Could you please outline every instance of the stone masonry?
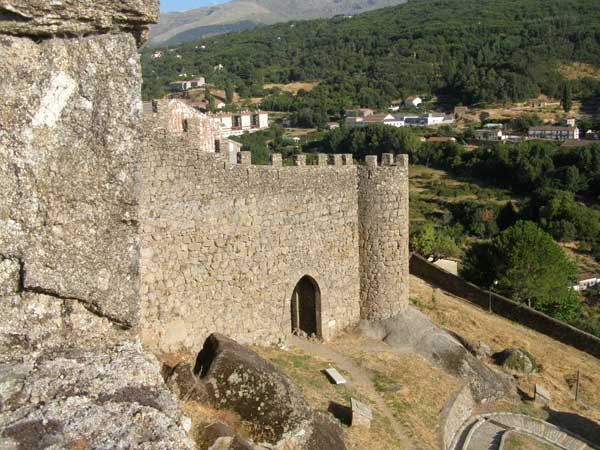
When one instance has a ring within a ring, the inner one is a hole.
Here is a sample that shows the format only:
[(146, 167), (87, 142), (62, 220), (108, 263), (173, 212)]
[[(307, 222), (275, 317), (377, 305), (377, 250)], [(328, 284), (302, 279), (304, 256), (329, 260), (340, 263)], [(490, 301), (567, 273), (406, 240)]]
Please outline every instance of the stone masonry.
[(167, 130), (169, 121), (163, 114), (168, 105), (160, 101), (154, 115), (145, 118), (146, 140), (144, 147), (141, 219), (141, 336), (146, 345), (166, 351), (198, 347), (211, 332), (220, 332), (243, 343), (275, 343), (291, 332), (291, 296), (298, 281), (307, 274), (318, 284), (321, 299), (319, 328), (325, 340), (363, 318), (385, 319), (399, 312), (408, 301), (408, 171), (406, 158), (400, 155), (396, 165), (393, 155), (385, 155), (383, 167), (377, 167), (377, 160), (368, 167), (355, 165), (350, 155), (319, 155), (318, 165), (308, 165), (298, 157), (294, 167), (282, 167), (280, 155), (274, 155), (271, 166), (252, 166), (247, 152), (238, 154), (238, 164), (229, 163), (227, 155), (205, 152), (206, 140), (199, 142), (197, 133), (172, 133)]

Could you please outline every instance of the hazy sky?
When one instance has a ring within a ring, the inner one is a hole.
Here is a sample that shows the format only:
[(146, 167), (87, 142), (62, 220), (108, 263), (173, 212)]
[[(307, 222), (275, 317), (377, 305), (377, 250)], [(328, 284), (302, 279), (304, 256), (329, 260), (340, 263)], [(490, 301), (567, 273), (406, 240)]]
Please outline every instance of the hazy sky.
[(206, 6), (209, 6), (215, 4), (224, 3), (229, 0), (161, 0), (161, 11), (165, 12), (174, 11), (178, 11)]

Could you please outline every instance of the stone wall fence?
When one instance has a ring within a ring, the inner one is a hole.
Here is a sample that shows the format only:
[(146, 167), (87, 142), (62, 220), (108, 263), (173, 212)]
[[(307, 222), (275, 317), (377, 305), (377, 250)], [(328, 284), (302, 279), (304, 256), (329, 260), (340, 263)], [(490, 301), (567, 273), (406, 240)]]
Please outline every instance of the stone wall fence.
[(600, 339), (592, 335), (531, 308), (523, 304), (483, 289), (460, 278), (436, 266), (417, 254), (412, 254), (410, 261), (410, 271), (413, 275), (439, 287), (446, 291), (482, 308), (515, 322), (535, 330), (561, 342), (583, 351), (600, 359)]

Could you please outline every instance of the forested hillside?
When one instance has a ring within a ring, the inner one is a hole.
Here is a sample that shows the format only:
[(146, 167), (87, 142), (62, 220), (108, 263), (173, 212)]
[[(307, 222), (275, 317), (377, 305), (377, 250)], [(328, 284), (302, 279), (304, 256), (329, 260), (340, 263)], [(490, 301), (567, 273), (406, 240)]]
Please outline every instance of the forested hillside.
[[(144, 95), (148, 98), (162, 95), (166, 84), (180, 75), (202, 74), (218, 86), (234, 86), (242, 97), (264, 96), (263, 83), (283, 83), (300, 80), (321, 80), (319, 86), (310, 92), (300, 91), (297, 96), (273, 90), (263, 103), (265, 109), (292, 111), (311, 110), (320, 123), (327, 116), (339, 113), (341, 108), (352, 105), (385, 107), (391, 100), (414, 94), (439, 94), (452, 103), (473, 104), (528, 99), (543, 93), (556, 98), (567, 83), (558, 71), (559, 62), (576, 61), (598, 65), (600, 61), (600, 3), (596, 0), (417, 0), (400, 6), (373, 11), (353, 17), (285, 23), (216, 37), (183, 46), (153, 61), (148, 50), (143, 53)], [(597, 86), (591, 80), (569, 82), (575, 96), (595, 95)], [(226, 69), (215, 72), (212, 67), (221, 63)]]

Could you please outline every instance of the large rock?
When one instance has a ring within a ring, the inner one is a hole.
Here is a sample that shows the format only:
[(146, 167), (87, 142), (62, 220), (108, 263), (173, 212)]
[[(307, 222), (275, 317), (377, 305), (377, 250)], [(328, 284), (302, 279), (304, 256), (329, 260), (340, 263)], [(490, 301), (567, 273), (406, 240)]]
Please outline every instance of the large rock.
[(326, 415), (314, 412), (307, 402), (299, 388), (294, 384), (277, 368), (252, 351), (221, 335), (213, 334), (206, 341), (202, 350), (198, 356), (194, 371), (205, 385), (210, 399), (217, 407), (233, 410), (251, 427), (250, 431), (255, 442), (264, 442), (271, 444), (289, 442), (308, 450), (345, 450), (341, 428), (339, 424)]
[(361, 322), (358, 329), (366, 335), (383, 340), (390, 345), (399, 349), (416, 352), (433, 364), (462, 379), (468, 380), (475, 400), (479, 402), (515, 395), (515, 386), (508, 377), (492, 370), (474, 356), (453, 336), (435, 324), (426, 316), (414, 308), (407, 308), (403, 313), (386, 321), (374, 322)]
[[(41, 293), (61, 298), (77, 299), (98, 313), (124, 325), (130, 325), (135, 321), (138, 293), (138, 236), (137, 213), (138, 166), (141, 138), (140, 68), (134, 39), (128, 33), (79, 39), (55, 39), (36, 43), (29, 38), (0, 37), (0, 193), (0, 254), (9, 260), (2, 285), (3, 292), (14, 291), (15, 284), (25, 291)], [(34, 4), (56, 5), (60, 2), (40, 2)]]
[(0, 364), (0, 448), (7, 449), (75, 448), (103, 449), (108, 448), (122, 449), (127, 448), (161, 450), (185, 450), (195, 448), (185, 433), (192, 426), (189, 418), (185, 417), (162, 381), (156, 361), (144, 355), (140, 345), (132, 342), (126, 342), (111, 348), (92, 352), (74, 351), (17, 364)]
[(113, 31), (139, 31), (147, 24), (159, 22), (159, 0), (153, 0), (56, 0), (52, 1), (44, 0), (0, 0), (0, 33), (24, 36), (84, 35), (94, 33)]

